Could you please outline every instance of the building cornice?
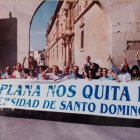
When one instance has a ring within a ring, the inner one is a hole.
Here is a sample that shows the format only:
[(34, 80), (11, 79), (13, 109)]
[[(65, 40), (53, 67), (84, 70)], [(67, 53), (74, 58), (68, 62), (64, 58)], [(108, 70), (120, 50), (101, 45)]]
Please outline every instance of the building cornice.
[(48, 28), (47, 31), (46, 35), (49, 34), (53, 26), (56, 19), (57, 15), (59, 12), (64, 1), (59, 1), (54, 14), (52, 19), (51, 23)]
[(74, 21), (73, 24), (76, 24), (81, 17), (95, 4), (98, 4), (101, 8), (100, 3), (99, 1), (92, 1), (80, 14)]

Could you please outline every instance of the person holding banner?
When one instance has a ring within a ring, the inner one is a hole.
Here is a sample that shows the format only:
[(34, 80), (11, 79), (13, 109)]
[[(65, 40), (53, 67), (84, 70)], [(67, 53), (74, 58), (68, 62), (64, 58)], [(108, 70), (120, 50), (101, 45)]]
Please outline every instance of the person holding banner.
[(17, 63), (16, 67), (16, 71), (13, 72), (13, 76), (17, 79), (20, 79), (24, 77), (23, 70), (22, 69), (22, 65), (19, 63)]
[(88, 80), (90, 80), (94, 79), (95, 76), (94, 75), (92, 69), (90, 69), (87, 74), (88, 74), (86, 78), (88, 78)]
[(40, 80), (44, 80), (42, 78), (42, 74), (46, 68), (45, 66), (39, 66), (37, 72), (37, 79)]
[(112, 68), (113, 70), (118, 76), (116, 80), (118, 82), (127, 82), (131, 81), (131, 75), (127, 72), (126, 65), (122, 63), (120, 66), (120, 68), (117, 68), (117, 67), (114, 63), (110, 55), (109, 54), (109, 58), (108, 59), (112, 65)]
[(36, 76), (36, 74), (34, 70), (32, 68), (29, 73), (29, 77), (28, 75), (27, 79), (35, 80), (38, 80)]
[(102, 73), (102, 68), (100, 67), (99, 66), (98, 70), (95, 75), (94, 79), (99, 79), (103, 76)]
[(23, 60), (22, 66), (19, 62), (18, 64), (17, 62), (16, 69), (13, 73), (13, 75), (16, 79), (20, 79), (24, 78), (24, 73), (25, 75), (24, 70), (24, 66), (26, 59), (26, 57), (24, 57)]
[(63, 77), (64, 81), (66, 79), (71, 79), (71, 75), (70, 68), (69, 66), (64, 66), (63, 71)]
[(12, 74), (11, 69), (8, 65), (5, 69), (5, 73), (1, 76), (1, 79), (7, 79), (14, 78), (14, 76)]
[(140, 71), (137, 65), (133, 65), (135, 66), (132, 66), (131, 71), (131, 79), (132, 81), (136, 81), (140, 80)]
[(115, 80), (118, 78), (118, 77), (116, 73), (111, 69), (108, 69), (108, 77), (112, 77), (114, 81)]
[(133, 65), (131, 69), (130, 68), (127, 62), (126, 56), (125, 58), (124, 56), (124, 61), (127, 68), (127, 70), (131, 75), (131, 80), (133, 81), (140, 80), (140, 71), (138, 66), (137, 65)]
[(79, 67), (78, 66), (74, 66), (73, 68), (73, 72), (71, 76), (72, 79), (83, 79), (83, 77), (80, 73), (79, 75)]
[(103, 76), (99, 79), (102, 80), (115, 80), (117, 78), (115, 76), (111, 75), (108, 76), (108, 72), (107, 68), (102, 68), (102, 74)]
[(59, 74), (59, 67), (57, 65), (53, 65), (52, 68), (52, 73), (47, 73), (48, 71), (48, 67), (42, 74), (42, 78), (46, 80), (51, 80), (56, 81), (62, 79), (62, 76), (63, 75)]

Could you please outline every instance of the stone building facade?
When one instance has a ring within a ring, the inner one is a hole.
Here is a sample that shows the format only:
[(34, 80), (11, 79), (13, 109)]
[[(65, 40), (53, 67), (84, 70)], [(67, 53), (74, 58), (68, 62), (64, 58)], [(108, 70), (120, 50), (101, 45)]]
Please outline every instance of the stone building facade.
[(72, 63), (77, 65), (81, 68), (84, 60), (87, 55), (91, 56), (92, 61), (96, 62), (102, 67), (109, 67), (107, 60), (109, 53), (113, 58), (114, 62), (118, 65), (123, 62), (124, 55), (125, 57), (126, 55), (129, 65), (137, 64), (134, 57), (136, 52), (140, 52), (140, 0), (65, 0), (59, 2), (54, 15), (50, 21), (47, 31), (46, 36), (47, 40), (46, 53), (46, 64), (50, 66), (56, 63), (61, 69), (64, 65), (68, 65)]
[[(16, 64), (17, 62), (22, 63), (25, 56), (28, 57), (29, 53), (29, 42), (30, 36), (29, 38), (30, 30), (30, 26), (32, 18), (37, 8), (43, 1), (44, 0), (0, 0), (0, 11), (1, 9), (0, 16), (0, 57), (0, 70), (4, 70), (4, 67), (8, 65), (10, 65), (11, 66)], [(25, 66), (27, 67), (28, 64), (26, 60)]]

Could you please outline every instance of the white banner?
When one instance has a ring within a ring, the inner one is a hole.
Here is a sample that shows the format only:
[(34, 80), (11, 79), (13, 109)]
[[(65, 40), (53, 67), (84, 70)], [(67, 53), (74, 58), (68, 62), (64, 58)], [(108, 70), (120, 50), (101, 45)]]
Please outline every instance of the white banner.
[(102, 116), (115, 117), (140, 119), (140, 86), (139, 81), (135, 82), (116, 83), (115, 81), (107, 81), (94, 80), (90, 81), (81, 79), (77, 80), (68, 80), (57, 83), (54, 82), (40, 81), (20, 80), (14, 79), (7, 80), (0, 80), (0, 108), (12, 108), (30, 110), (51, 111), (58, 112), (85, 114)]

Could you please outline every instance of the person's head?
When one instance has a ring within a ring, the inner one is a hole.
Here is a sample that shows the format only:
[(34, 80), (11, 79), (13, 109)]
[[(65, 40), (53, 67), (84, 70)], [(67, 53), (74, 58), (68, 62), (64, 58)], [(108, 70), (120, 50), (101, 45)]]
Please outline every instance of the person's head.
[(102, 74), (102, 68), (98, 68), (97, 73), (98, 76), (101, 76)]
[(22, 68), (20, 63), (17, 63), (16, 67), (17, 71), (21, 71)]
[(107, 77), (108, 72), (107, 68), (103, 68), (102, 71), (102, 73), (103, 77)]
[(110, 69), (108, 69), (108, 76), (112, 76), (113, 71), (110, 67)]
[(11, 69), (8, 65), (5, 69), (6, 73), (9, 75), (11, 75)]
[(137, 65), (133, 65), (135, 66), (132, 66), (131, 71), (132, 75), (140, 75), (140, 71)]
[(13, 73), (16, 69), (16, 66), (13, 66), (12, 69)]
[(69, 73), (69, 66), (64, 66), (63, 71), (64, 75), (68, 75)]
[(88, 73), (88, 79), (93, 79), (94, 77), (93, 71), (91, 70), (89, 70)]
[(73, 72), (74, 74), (78, 74), (79, 70), (79, 67), (78, 66), (74, 66), (73, 68)]
[(57, 65), (53, 65), (52, 67), (52, 71), (54, 75), (57, 75), (59, 71), (59, 67)]
[(90, 58), (91, 60), (90, 56), (86, 56), (85, 58), (86, 62), (90, 62)]
[(126, 68), (125, 64), (122, 63), (120, 66), (120, 71), (122, 72), (126, 72)]
[(38, 69), (38, 73), (41, 73), (39, 74), (43, 73), (44, 69), (43, 70), (43, 66), (39, 66)]
[(32, 78), (36, 77), (35, 76), (35, 72), (32, 68), (29, 73), (29, 76)]

